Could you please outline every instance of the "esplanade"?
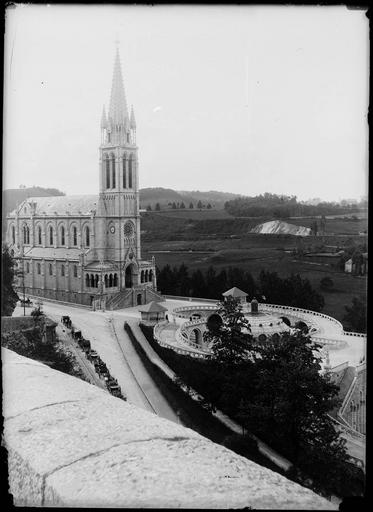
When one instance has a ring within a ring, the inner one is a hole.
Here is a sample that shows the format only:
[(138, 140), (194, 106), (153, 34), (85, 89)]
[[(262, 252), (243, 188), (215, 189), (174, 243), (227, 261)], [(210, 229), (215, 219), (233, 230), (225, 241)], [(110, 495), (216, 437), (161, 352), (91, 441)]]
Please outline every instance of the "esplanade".
[[(365, 334), (345, 332), (341, 323), (334, 318), (322, 313), (295, 307), (263, 303), (258, 302), (255, 298), (248, 300), (248, 294), (235, 287), (222, 294), (224, 298), (229, 296), (237, 298), (241, 304), (243, 313), (248, 322), (252, 336), (260, 341), (264, 341), (270, 337), (278, 337), (284, 332), (291, 332), (296, 328), (301, 329), (308, 333), (313, 341), (322, 346), (322, 353), (325, 357), (330, 350), (337, 351), (344, 352), (345, 347), (348, 351), (349, 346), (348, 342), (354, 337), (365, 343), (366, 338)], [(204, 359), (211, 353), (210, 345), (204, 340), (204, 334), (208, 328), (223, 321), (218, 312), (219, 306), (217, 301), (209, 301), (205, 303), (195, 303), (189, 298), (189, 304), (168, 310), (168, 319), (157, 323), (154, 327), (154, 336), (158, 343), (164, 347), (171, 348), (178, 353)]]

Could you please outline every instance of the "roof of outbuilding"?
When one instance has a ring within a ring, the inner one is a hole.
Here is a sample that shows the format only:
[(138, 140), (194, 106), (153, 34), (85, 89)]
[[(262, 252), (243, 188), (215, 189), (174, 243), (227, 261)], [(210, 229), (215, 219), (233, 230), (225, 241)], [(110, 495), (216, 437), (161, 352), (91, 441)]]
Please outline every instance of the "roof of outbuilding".
[(239, 297), (246, 297), (248, 294), (244, 292), (238, 288), (236, 287), (234, 287), (229, 290), (223, 293), (222, 295), (226, 297), (228, 296)]
[(69, 196), (56, 196), (34, 197), (28, 198), (19, 205), (16, 209), (12, 211), (10, 215), (14, 215), (18, 211), (28, 204), (32, 203), (36, 203), (34, 215), (43, 215), (44, 213), (52, 216), (56, 214), (62, 215), (66, 215), (67, 211), (71, 215), (87, 215), (91, 213), (91, 211), (96, 211), (98, 203), (99, 197), (98, 195), (71, 195)]
[(167, 311), (167, 308), (166, 308), (157, 302), (153, 301), (137, 309), (141, 312), (149, 312), (147, 313), (154, 312), (160, 312)]

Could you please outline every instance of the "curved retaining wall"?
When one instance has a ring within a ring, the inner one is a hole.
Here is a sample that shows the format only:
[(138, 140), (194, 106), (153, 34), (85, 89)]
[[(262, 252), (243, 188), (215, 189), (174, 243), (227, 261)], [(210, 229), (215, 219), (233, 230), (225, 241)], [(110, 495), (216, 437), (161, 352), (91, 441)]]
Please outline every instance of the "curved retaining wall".
[(136, 508), (213, 508), (293, 509), (336, 510), (337, 506), (282, 476), (258, 465), (203, 437), (195, 432), (124, 402), (85, 382), (3, 349), (3, 404), (4, 426), (3, 443), (8, 451), (9, 487), (16, 506)]

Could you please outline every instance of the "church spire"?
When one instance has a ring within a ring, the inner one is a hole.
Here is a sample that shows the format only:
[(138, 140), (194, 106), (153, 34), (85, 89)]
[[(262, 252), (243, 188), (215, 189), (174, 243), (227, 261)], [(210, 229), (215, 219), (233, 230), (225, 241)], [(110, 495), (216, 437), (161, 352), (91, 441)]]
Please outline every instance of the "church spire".
[(125, 120), (128, 119), (128, 113), (123, 80), (119, 53), (119, 49), (117, 47), (116, 53), (113, 76), (111, 93), (109, 113), (109, 117), (112, 121), (114, 125), (124, 124)]
[(130, 123), (131, 130), (132, 129), (136, 129), (136, 122), (134, 112), (133, 105), (131, 105)]
[(105, 106), (103, 106), (103, 110), (101, 120), (101, 128), (107, 128), (107, 120), (106, 115)]

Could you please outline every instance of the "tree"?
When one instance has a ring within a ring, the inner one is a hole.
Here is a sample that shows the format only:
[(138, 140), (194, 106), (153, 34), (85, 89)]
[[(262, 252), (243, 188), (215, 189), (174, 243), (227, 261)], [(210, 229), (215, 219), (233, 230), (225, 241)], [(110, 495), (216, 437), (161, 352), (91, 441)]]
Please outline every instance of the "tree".
[[(254, 362), (255, 378), (251, 378), (251, 384), (241, 405), (240, 418), (248, 429), (260, 434), (266, 440), (324, 487), (328, 486), (330, 490), (339, 484), (339, 479), (343, 477), (343, 472), (334, 470), (348, 461), (344, 441), (340, 437), (328, 412), (338, 405), (338, 386), (332, 383), (329, 376), (321, 373), (321, 358), (319, 354), (320, 345), (314, 344), (311, 339), (300, 331), (293, 334), (284, 333), (278, 338), (272, 338), (263, 342), (255, 341), (252, 346)], [(328, 477), (327, 483), (322, 479), (327, 473)]]
[(147, 206), (147, 211), (152, 211), (152, 208), (150, 204)]
[(329, 277), (325, 277), (320, 280), (320, 286), (321, 290), (326, 291), (330, 291), (333, 289), (334, 285), (334, 284), (333, 280)]
[(156, 211), (160, 211), (161, 209), (160, 205), (157, 201), (155, 208)]
[(212, 208), (210, 203), (207, 204), (207, 209), (211, 209)]
[(311, 230), (312, 234), (316, 236), (318, 232), (318, 225), (316, 220), (312, 222), (311, 226)]
[(200, 209), (202, 209), (203, 206), (201, 200), (199, 200), (197, 204), (197, 208)]
[(346, 313), (343, 318), (343, 322), (347, 324), (347, 330), (366, 333), (366, 321), (367, 323), (366, 314), (366, 305), (357, 297), (352, 298), (352, 306), (345, 306)]
[(12, 255), (10, 253), (8, 246), (4, 245), (2, 249), (2, 289), (1, 312), (1, 316), (11, 316), (16, 306), (16, 302), (20, 299), (14, 289), (15, 265)]
[(180, 209), (185, 209), (185, 205), (183, 201), (182, 201), (180, 205)]
[(219, 303), (217, 313), (222, 319), (222, 323), (214, 323), (214, 327), (210, 330), (207, 323), (207, 330), (204, 334), (205, 341), (210, 342), (214, 361), (224, 366), (231, 367), (241, 363), (247, 360), (252, 341), (252, 337), (248, 322), (242, 312), (242, 307), (238, 299), (228, 296), (225, 300)]
[(177, 209), (176, 203), (174, 201), (172, 204), (172, 209)]
[(193, 209), (194, 207), (193, 203), (191, 202), (189, 206), (189, 209)]

